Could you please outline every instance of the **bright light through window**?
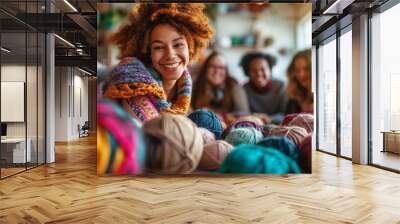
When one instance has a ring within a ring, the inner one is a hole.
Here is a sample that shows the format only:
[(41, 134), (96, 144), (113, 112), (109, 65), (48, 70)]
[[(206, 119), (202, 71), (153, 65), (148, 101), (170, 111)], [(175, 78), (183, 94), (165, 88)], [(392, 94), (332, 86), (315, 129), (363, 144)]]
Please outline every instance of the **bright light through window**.
[(321, 150), (333, 153), (336, 153), (336, 40), (332, 41), (319, 47), (318, 62), (319, 67), (318, 70), (318, 123), (319, 129), (318, 138), (318, 148)]

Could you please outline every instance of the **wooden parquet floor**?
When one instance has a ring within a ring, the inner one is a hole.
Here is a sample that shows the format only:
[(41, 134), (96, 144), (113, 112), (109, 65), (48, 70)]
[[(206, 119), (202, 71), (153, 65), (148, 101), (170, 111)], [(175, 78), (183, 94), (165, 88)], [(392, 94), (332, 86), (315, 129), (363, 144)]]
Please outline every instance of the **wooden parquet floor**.
[(177, 176), (157, 177), (153, 176), (143, 177), (96, 177), (96, 139), (92, 137), (65, 144), (56, 144), (56, 163), (40, 167), (4, 180), (0, 181), (0, 223), (219, 223), (372, 223), (400, 223), (400, 175), (368, 166), (352, 165), (351, 162), (318, 152), (313, 153), (313, 175), (269, 176), (197, 176), (181, 177)]

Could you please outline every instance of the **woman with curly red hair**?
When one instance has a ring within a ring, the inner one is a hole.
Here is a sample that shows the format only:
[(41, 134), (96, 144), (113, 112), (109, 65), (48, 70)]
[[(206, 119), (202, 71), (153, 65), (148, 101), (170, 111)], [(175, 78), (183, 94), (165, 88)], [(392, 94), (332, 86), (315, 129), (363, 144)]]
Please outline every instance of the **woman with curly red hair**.
[(187, 65), (198, 57), (206, 46), (207, 42), (213, 36), (213, 31), (209, 25), (207, 17), (203, 13), (204, 4), (181, 4), (172, 3), (168, 4), (141, 4), (134, 8), (129, 17), (129, 23), (121, 28), (114, 36), (113, 40), (119, 48), (121, 61), (112, 71), (105, 84), (104, 93), (106, 97), (120, 102), (125, 109), (135, 117), (143, 121), (156, 117), (165, 112), (177, 114), (185, 114), (189, 111), (192, 91), (192, 82), (191, 77), (187, 69)]

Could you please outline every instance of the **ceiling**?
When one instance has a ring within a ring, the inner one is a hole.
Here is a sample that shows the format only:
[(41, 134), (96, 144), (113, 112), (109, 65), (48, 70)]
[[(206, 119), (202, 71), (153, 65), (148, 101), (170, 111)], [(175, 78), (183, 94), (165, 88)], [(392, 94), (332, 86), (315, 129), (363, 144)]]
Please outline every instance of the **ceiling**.
[(361, 14), (369, 12), (374, 10), (388, 1), (389, 0), (312, 0), (312, 32), (313, 44), (316, 44), (320, 42), (335, 33), (339, 28), (339, 30), (347, 26), (352, 22), (353, 18), (358, 16)]
[[(37, 33), (49, 32), (54, 33), (63, 39), (74, 45), (74, 47), (59, 38), (55, 38), (55, 44), (56, 66), (75, 66), (80, 67), (94, 74), (96, 73), (96, 59), (97, 55), (96, 50), (97, 46), (96, 35), (97, 18), (96, 5), (96, 0), (47, 0), (47, 10), (46, 7), (46, 1), (42, 0), (27, 1), (25, 0), (0, 0), (0, 22), (2, 34), (2, 45), (13, 51), (7, 54), (10, 60), (24, 60), (26, 56), (36, 55), (36, 39), (32, 40)], [(30, 32), (36, 33), (34, 35), (28, 34)], [(27, 38), (28, 44), (25, 43)], [(39, 48), (44, 46), (39, 45)], [(25, 52), (25, 45), (27, 47)], [(51, 13), (49, 13), (51, 7)]]

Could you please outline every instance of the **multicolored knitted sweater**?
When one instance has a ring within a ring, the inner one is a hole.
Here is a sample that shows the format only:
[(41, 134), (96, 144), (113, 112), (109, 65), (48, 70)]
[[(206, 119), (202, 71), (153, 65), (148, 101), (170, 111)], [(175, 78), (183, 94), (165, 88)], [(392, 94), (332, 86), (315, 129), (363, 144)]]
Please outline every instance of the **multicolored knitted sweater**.
[(177, 96), (175, 102), (169, 102), (162, 86), (162, 80), (159, 74), (152, 68), (147, 68), (139, 59), (132, 57), (128, 57), (121, 60), (118, 66), (115, 67), (111, 72), (105, 84), (104, 96), (114, 100), (120, 101), (125, 109), (133, 115), (142, 121), (145, 121), (158, 116), (162, 113), (185, 114), (189, 111), (192, 90), (192, 80), (189, 73), (186, 69), (176, 83), (177, 87)]

